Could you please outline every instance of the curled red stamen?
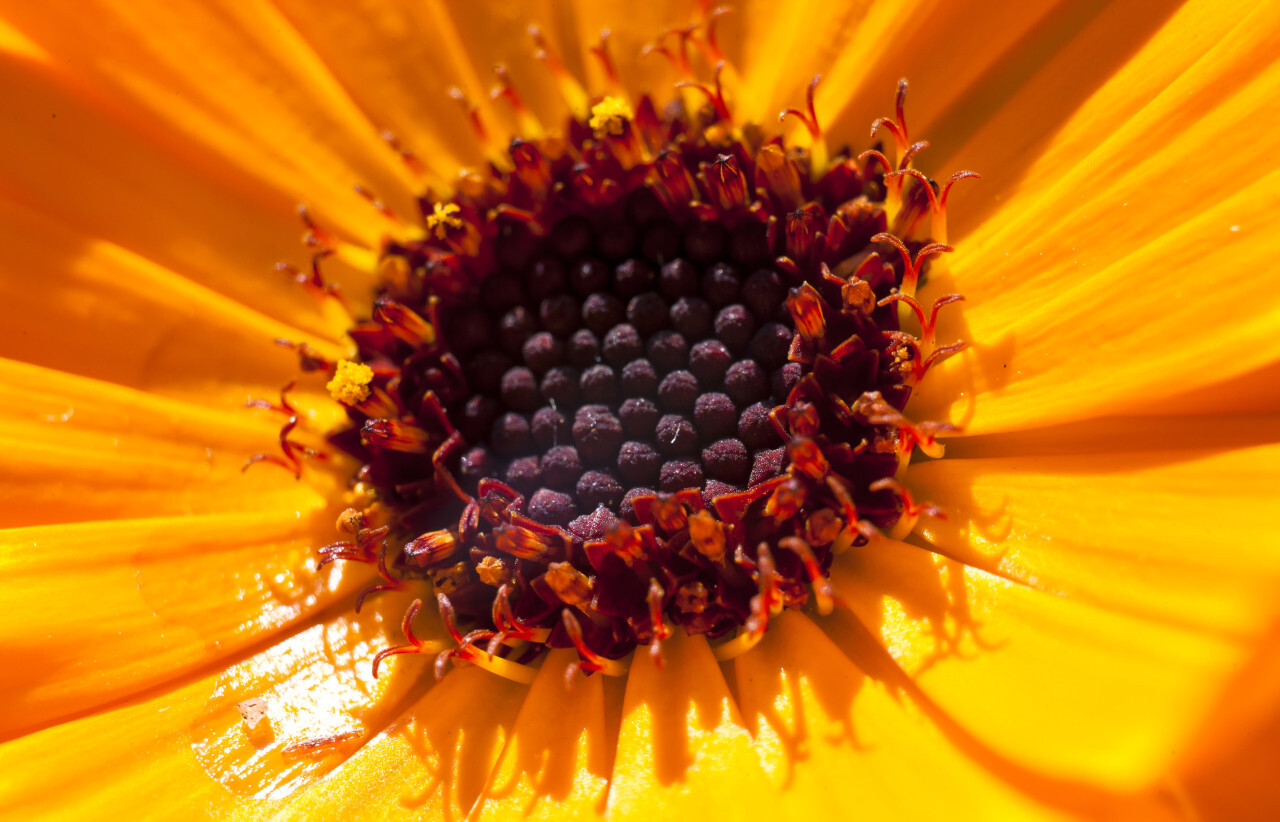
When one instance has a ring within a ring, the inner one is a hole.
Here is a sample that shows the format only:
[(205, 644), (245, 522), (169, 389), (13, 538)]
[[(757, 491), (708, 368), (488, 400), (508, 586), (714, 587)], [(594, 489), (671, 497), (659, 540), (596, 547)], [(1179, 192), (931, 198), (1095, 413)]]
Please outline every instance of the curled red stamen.
[(713, 108), (719, 121), (727, 123), (732, 123), (732, 116), (724, 97), (721, 81), (721, 75), (726, 63), (722, 61), (716, 64), (714, 75), (714, 90), (704, 84), (691, 81), (683, 81), (676, 84), (676, 88), (691, 88), (700, 92), (706, 97)]
[(785, 121), (788, 116), (794, 117), (800, 121), (806, 128), (814, 141), (819, 140), (823, 134), (816, 112), (814, 101), (814, 92), (821, 79), (821, 75), (815, 75), (806, 88), (806, 102), (807, 112), (794, 108), (785, 109), (779, 115), (779, 122)]
[(372, 663), (372, 673), (375, 679), (379, 677), (379, 669), (382, 661), (391, 656), (405, 654), (431, 653), (435, 650), (434, 643), (427, 643), (415, 635), (412, 625), (422, 606), (421, 599), (415, 599), (408, 607), (401, 623), (401, 630), (407, 641), (406, 644), (384, 649), (376, 654)]
[(598, 44), (589, 48), (588, 52), (599, 61), (607, 83), (610, 89), (614, 91), (621, 89), (622, 85), (613, 60), (609, 53), (608, 42), (612, 33), (610, 29), (606, 28), (600, 32)]
[(902, 158), (911, 145), (905, 115), (905, 100), (908, 84), (904, 77), (898, 81), (897, 92), (895, 98), (895, 119), (879, 118), (872, 123), (870, 135), (873, 139), (881, 128), (888, 130), (894, 137), (897, 144), (899, 155), (899, 167), (901, 164)]
[(955, 250), (944, 243), (932, 243), (921, 248), (916, 254), (913, 260), (910, 252), (904, 242), (896, 236), (885, 231), (872, 237), (870, 242), (886, 242), (897, 248), (902, 258), (904, 266), (904, 273), (900, 292), (908, 296), (914, 297), (924, 263), (929, 256), (941, 253), (949, 253)]
[(261, 462), (277, 465), (290, 471), (294, 474), (295, 479), (301, 479), (303, 467), (302, 457), (324, 460), (328, 458), (328, 454), (290, 439), (290, 435), (300, 424), (300, 416), (287, 395), (295, 386), (296, 381), (291, 381), (281, 389), (278, 405), (259, 399), (251, 399), (246, 402), (246, 407), (267, 409), (280, 413), (287, 414), (288, 418), (281, 428), (278, 437), (278, 442), (283, 456), (261, 453), (251, 456), (242, 467), (242, 473), (252, 465)]

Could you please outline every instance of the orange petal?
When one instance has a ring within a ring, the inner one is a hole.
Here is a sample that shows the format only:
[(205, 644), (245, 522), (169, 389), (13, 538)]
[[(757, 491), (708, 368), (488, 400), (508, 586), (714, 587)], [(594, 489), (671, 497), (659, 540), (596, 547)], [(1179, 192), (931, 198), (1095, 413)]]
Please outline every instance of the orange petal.
[[(824, 77), (817, 96), (819, 118), (835, 137), (831, 147), (850, 144), (854, 154), (870, 146), (868, 131), (875, 118), (892, 115), (896, 85), (901, 77), (910, 81), (906, 114), (912, 141), (926, 139), (937, 148), (925, 153), (917, 163), (938, 178), (951, 171), (938, 166), (938, 149), (945, 149), (946, 134), (936, 121), (960, 105), (973, 117), (974, 97), (1000, 95), (1004, 67), (1015, 62), (1025, 71), (1029, 53), (1042, 58), (1060, 48), (1060, 40), (1074, 31), (1075, 19), (1091, 13), (1075, 7), (1069, 14), (1046, 0), (1002, 6), (973, 2), (935, 2), (915, 0), (911, 2), (822, 4), (784, 24), (803, 32), (790, 52), (767, 54), (773, 38), (764, 34), (768, 28), (761, 24), (753, 43), (765, 64), (773, 64), (782, 97), (760, 115), (765, 120), (782, 106), (796, 106), (804, 82), (816, 72)], [(792, 7), (760, 3), (760, 9), (772, 8), (775, 15), (791, 14)], [(828, 30), (823, 15), (841, 15)], [(833, 31), (815, 42), (812, 31)], [(878, 136), (892, 141), (883, 131)]]
[[(281, 259), (300, 263), (310, 257), (299, 242), (304, 229), (294, 209), (301, 195), (266, 191), (254, 180), (240, 178), (200, 151), (190, 154), (193, 144), (135, 124), (48, 65), (0, 54), (0, 70), (13, 123), (0, 137), (0, 178), (6, 198), (66, 229), (76, 238), (67, 244), (41, 248), (48, 267), (70, 266), (92, 241), (112, 244), (295, 327), (322, 334), (333, 333), (313, 303), (289, 277), (272, 270)], [(323, 266), (326, 277), (343, 285), (354, 296), (370, 279), (330, 258)], [(65, 17), (87, 25), (103, 25), (80, 10)], [(5, 273), (5, 283), (33, 283), (19, 271)], [(340, 233), (342, 226), (323, 214), (324, 225)], [(86, 43), (116, 42), (114, 38), (92, 37)], [(22, 240), (17, 225), (7, 228)]]
[[(1081, 276), (1070, 287), (1036, 305), (1034, 287), (1024, 301), (1022, 284), (988, 307), (979, 305), (963, 314), (965, 328), (941, 330), (940, 339), (968, 338), (976, 344), (929, 375), (912, 403), (917, 417), (953, 419), (971, 433), (1013, 430), (1152, 408), (1160, 399), (1185, 394), (1267, 367), (1280, 360), (1280, 339), (1272, 332), (1280, 321), (1280, 301), (1267, 286), (1266, 265), (1274, 253), (1272, 238), (1258, 221), (1280, 212), (1279, 171), (1244, 186), (1230, 197), (1137, 247), (1098, 273)], [(1198, 282), (1193, 296), (1184, 292), (1190, 282)], [(1049, 266), (1070, 265), (1060, 258)]]
[[(696, 22), (697, 16), (688, 4), (663, 0), (644, 4), (584, 2), (572, 4), (573, 27), (560, 29), (563, 56), (567, 59), (574, 53), (570, 44), (576, 42), (583, 53), (581, 60), (589, 82), (585, 83), (593, 96), (610, 92), (599, 59), (586, 54), (584, 50), (599, 46), (601, 30), (609, 30), (608, 51), (622, 84), (630, 95), (650, 94), (659, 108), (667, 101), (677, 96), (674, 84), (680, 80), (667, 59), (658, 53), (643, 53), (646, 46), (652, 45), (667, 29), (680, 28)], [(727, 50), (735, 52), (739, 37), (721, 34), (718, 42)], [(740, 11), (721, 19), (720, 29), (733, 28)], [(676, 37), (664, 39), (664, 46), (675, 48)], [(569, 8), (571, 4), (555, 4), (561, 8)], [(697, 50), (690, 44), (690, 55)]]
[[(943, 161), (947, 168), (970, 168), (981, 171), (984, 180), (976, 189), (956, 188), (948, 218), (952, 231), (968, 248), (967, 236), (1006, 200), (1016, 195), (1030, 197), (1057, 181), (1156, 100), (1174, 83), (1216, 49), (1215, 63), (1227, 55), (1219, 44), (1235, 30), (1256, 25), (1257, 21), (1241, 22), (1258, 8), (1248, 0), (1193, 0), (1133, 6), (1112, 3), (1086, 18), (1068, 42), (1047, 54), (1048, 60), (1014, 60), (1008, 92), (963, 100), (929, 132), (937, 153), (930, 159)], [(1218, 67), (1224, 76), (1236, 69), (1232, 64)]]
[[(272, 799), (288, 796), (345, 761), (358, 746), (382, 730), (403, 706), (398, 703), (421, 678), (425, 666), (406, 664), (386, 666), (375, 680), (372, 670), (373, 656), (381, 649), (403, 641), (399, 625), (412, 596), (391, 592), (371, 601), (361, 614), (345, 613), (330, 622), (309, 627), (262, 654), (228, 668), (216, 678), (211, 696), (191, 727), (191, 748), (210, 776), (239, 796)], [(266, 718), (255, 727), (247, 730), (242, 708), (249, 698), (266, 702)]]
[[(105, 447), (95, 451), (68, 443), (52, 432), (43, 431), (44, 437), (32, 439), (0, 436), (0, 448), (6, 455), (6, 471), (0, 478), (0, 526), (11, 527), (107, 519), (241, 511), (248, 505), (289, 513), (296, 508), (307, 509), (322, 503), (313, 488), (296, 481), (290, 472), (264, 467), (242, 475), (243, 455), (230, 454), (214, 455), (194, 445), (181, 460), (119, 452), (97, 438)], [(263, 439), (264, 448), (271, 442), (270, 437)]]
[(1202, 819), (1239, 819), (1275, 817), (1280, 811), (1280, 786), (1273, 777), (1280, 757), (1280, 622), (1276, 622), (1258, 655), (1240, 671), (1204, 723), (1194, 743), (1187, 748), (1185, 759), (1178, 769), (1188, 802)]
[[(1032, 437), (986, 438), (982, 446), (996, 458), (939, 460), (912, 466), (907, 476), (914, 493), (943, 507), (947, 521), (923, 519), (918, 530), (943, 553), (1042, 590), (1147, 619), (1255, 640), (1279, 609), (1280, 559), (1273, 547), (1280, 535), (1276, 489), (1280, 482), (1280, 445), (1263, 445), (1224, 451), (1206, 450), (1208, 442), (1233, 434), (1280, 440), (1280, 417), (1258, 418), (1119, 421), (1112, 432), (1098, 431), (1100, 442), (1077, 441), (1074, 452), (1059, 452)], [(1132, 452), (1135, 443), (1151, 443), (1150, 451)], [(1103, 438), (1128, 441), (1109, 447)]]
[(427, 4), (387, 0), (366, 0), (316, 13), (314, 6), (299, 0), (287, 0), (277, 5), (364, 110), (378, 112), (379, 126), (391, 132), (440, 178), (447, 180), (462, 163), (476, 165), (485, 161), (465, 112), (447, 93), (452, 86), (460, 88), (479, 111), (497, 146), (504, 151), (516, 125), (508, 105), (490, 100), (489, 91), (496, 79), (491, 69), (496, 62), (509, 65), (514, 82), (527, 103), (558, 127), (564, 111), (557, 103), (547, 71), (533, 59), (533, 44), (526, 30), (532, 10), (525, 5), (489, 3), (474, 9), (463, 5)]
[[(124, 3), (96, 0), (70, 5), (59, 14), (49, 7), (14, 9), (7, 21), (49, 55), (48, 72), (78, 85), (91, 79), (94, 95), (119, 117), (167, 148), (260, 195), (286, 203), (306, 201), (333, 224), (372, 247), (384, 225), (379, 217), (351, 188), (361, 182), (399, 206), (408, 208), (411, 176), (379, 139), (378, 131), (283, 15), (267, 2), (242, 3), (228, 9), (174, 9), (161, 2)], [(72, 120), (63, 130), (85, 128)], [(128, 156), (149, 148), (140, 144)], [(79, 146), (88, 147), (88, 133)]]
[(901, 543), (883, 540), (840, 556), (830, 577), (850, 609), (824, 621), (823, 628), (842, 646), (851, 647), (869, 628), (921, 691), (969, 734), (1000, 757), (1058, 779), (1078, 780), (1118, 791), (1142, 789), (1163, 773), (1230, 671), (1247, 653), (1242, 644), (1183, 627), (1172, 627), (1036, 590)]
[(968, 751), (957, 748), (919, 707), (895, 692), (891, 684), (870, 678), (814, 624), (800, 613), (788, 612), (772, 622), (762, 644), (735, 660), (740, 705), (753, 733), (769, 781), (780, 790), (778, 809), (784, 818), (965, 819), (1060, 819), (1060, 814), (1025, 797), (1023, 785), (1002, 782), (1013, 770), (993, 776)]
[(322, 355), (335, 359), (343, 350), (258, 313), (113, 244), (83, 236), (14, 203), (0, 200), (0, 232), (6, 251), (0, 266), (5, 272), (0, 289), (0, 321), (10, 330), (0, 347), (0, 354), (27, 362), (157, 392), (232, 406), (242, 405), (246, 393), (274, 393), (298, 373), (297, 355), (273, 342), (276, 338), (309, 343)]
[(750, 738), (741, 721), (737, 707), (704, 638), (688, 637), (679, 631), (662, 644), (667, 663), (660, 669), (646, 652), (635, 654), (627, 681), (617, 753), (606, 811), (610, 818), (747, 818), (777, 798), (764, 777)]
[(107, 522), (14, 529), (0, 532), (0, 571), (5, 579), (6, 618), (0, 625), (0, 643), (9, 661), (0, 726), (6, 729), (30, 728), (69, 714), (131, 695), (227, 656), (335, 602), (368, 578), (363, 566), (315, 570), (315, 549), (333, 539), (332, 514), (315, 506), (308, 509)]
[[(9, 777), (0, 787), (0, 805), (24, 817), (96, 818), (115, 809), (132, 818), (257, 818), (273, 809), (277, 796), (317, 779), (340, 763), (365, 738), (380, 729), (416, 675), (391, 672), (374, 681), (370, 661), (378, 648), (397, 641), (403, 597), (374, 601), (359, 618), (348, 613), (299, 632), (230, 667), (187, 684), (0, 744), (0, 766)], [(265, 702), (266, 716), (250, 729), (236, 705), (253, 699)], [(343, 744), (310, 748), (310, 753), (282, 753), (290, 744), (352, 734)]]
[(606, 723), (604, 676), (585, 676), (579, 671), (566, 682), (566, 667), (578, 659), (573, 649), (553, 650), (546, 658), (528, 692), (505, 749), (480, 799), (477, 818), (562, 818), (566, 813), (578, 818), (598, 816), (603, 812), (613, 755), (610, 736)]
[[(1275, 136), (1257, 117), (1258, 105), (1280, 93), (1280, 71), (1273, 59), (1280, 9), (1260, 8), (1140, 111), (1109, 134), (1098, 135), (1095, 149), (1078, 155), (1071, 169), (1013, 197), (962, 245), (947, 275), (937, 276), (925, 298), (959, 289), (969, 298), (964, 313), (953, 315), (940, 333), (942, 339), (969, 338), (974, 350), (946, 363), (926, 381), (914, 405), (919, 416), (950, 416), (973, 432), (1008, 430), (1130, 411), (1268, 366), (1280, 359), (1280, 343), (1273, 331), (1280, 319), (1280, 302), (1265, 275), (1276, 246), (1270, 227), (1280, 209), (1280, 171), (1276, 167)], [(1215, 154), (1224, 144), (1238, 147)]]
[[(281, 819), (311, 820), (320, 819), (384, 820), (407, 816), (431, 819), (460, 819), (466, 816), (483, 788), (511, 730), (512, 723), (528, 689), (475, 667), (452, 670), (390, 727), (325, 778), (294, 798), (280, 815)], [(421, 665), (414, 666), (420, 676), (432, 676)]]
[(310, 508), (322, 502), (317, 492), (334, 497), (340, 490), (330, 475), (312, 470), (304, 474), (307, 483), (298, 483), (291, 473), (267, 465), (241, 472), (248, 455), (274, 449), (281, 419), (264, 412), (241, 410), (223, 412), (28, 365), (0, 360), (0, 429), (9, 466), (0, 479), (0, 526), (11, 527), (88, 520), (221, 512), (244, 509), (246, 505), (287, 511)]

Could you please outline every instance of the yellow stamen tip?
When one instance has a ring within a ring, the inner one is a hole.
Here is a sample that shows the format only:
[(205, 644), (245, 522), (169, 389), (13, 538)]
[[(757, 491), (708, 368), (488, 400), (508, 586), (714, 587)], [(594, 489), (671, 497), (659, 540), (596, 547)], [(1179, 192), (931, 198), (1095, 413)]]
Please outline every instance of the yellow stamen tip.
[(433, 232), (437, 239), (444, 239), (450, 229), (455, 230), (462, 228), (463, 224), (462, 220), (456, 216), (460, 211), (460, 207), (452, 203), (442, 203), (436, 202), (433, 207), (433, 212), (426, 216), (427, 229)]
[(368, 399), (371, 394), (370, 384), (373, 378), (373, 370), (367, 365), (345, 360), (337, 362), (335, 374), (326, 387), (334, 399), (346, 405), (356, 405)]
[(595, 131), (605, 131), (613, 135), (618, 136), (622, 134), (626, 123), (633, 118), (634, 114), (632, 108), (623, 98), (608, 96), (592, 107), (589, 124)]

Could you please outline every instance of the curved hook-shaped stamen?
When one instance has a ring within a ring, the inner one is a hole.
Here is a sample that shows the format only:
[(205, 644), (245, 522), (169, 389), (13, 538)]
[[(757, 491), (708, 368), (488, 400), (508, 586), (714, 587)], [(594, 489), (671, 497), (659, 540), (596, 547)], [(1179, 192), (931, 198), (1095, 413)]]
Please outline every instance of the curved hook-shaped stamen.
[(904, 274), (900, 292), (909, 296), (914, 297), (922, 267), (925, 260), (930, 256), (941, 253), (949, 253), (954, 251), (953, 247), (941, 242), (937, 242), (929, 244), (920, 249), (913, 260), (909, 251), (904, 242), (896, 236), (886, 232), (882, 232), (873, 236), (870, 242), (886, 242), (898, 249), (904, 264)]
[(720, 121), (728, 124), (732, 124), (732, 116), (724, 97), (721, 76), (725, 66), (724, 61), (720, 61), (715, 67), (714, 76), (714, 92), (704, 84), (691, 81), (682, 81), (675, 84), (675, 88), (689, 88), (694, 89), (704, 94), (712, 105)]
[(382, 661), (390, 656), (402, 654), (423, 654), (436, 653), (444, 649), (444, 643), (436, 640), (424, 640), (416, 636), (412, 626), (422, 606), (422, 599), (415, 599), (409, 606), (402, 620), (401, 629), (408, 643), (406, 644), (385, 649), (376, 654), (372, 663), (372, 673), (375, 679), (379, 677), (379, 669)]
[(717, 41), (716, 26), (720, 18), (733, 12), (732, 8), (728, 6), (719, 6), (709, 11), (704, 17), (701, 26), (705, 30), (705, 35), (702, 41), (705, 45), (705, 55), (711, 65), (725, 60), (724, 54)]
[(610, 28), (605, 28), (600, 31), (598, 44), (588, 48), (588, 52), (598, 60), (605, 77), (606, 82), (611, 94), (622, 97), (622, 85), (613, 60), (609, 52), (608, 41), (612, 34)]
[(899, 162), (899, 169), (908, 168), (913, 161), (915, 156), (931, 145), (928, 141), (923, 140), (914, 143), (904, 152), (902, 157)]
[(893, 133), (898, 151), (898, 167), (902, 167), (904, 155), (911, 146), (908, 127), (905, 116), (905, 100), (908, 84), (906, 79), (902, 78), (898, 82), (895, 100), (895, 116), (892, 120), (888, 118), (880, 118), (874, 121), (871, 128), (871, 136), (873, 139), (881, 127)]
[(894, 477), (885, 477), (875, 481), (868, 486), (871, 492), (890, 491), (899, 499), (903, 509), (901, 516), (888, 535), (893, 539), (903, 539), (911, 532), (922, 515), (945, 521), (947, 517), (944, 511), (932, 503), (926, 502), (917, 503), (908, 489)]
[(829, 157), (823, 130), (818, 119), (814, 99), (816, 89), (822, 78), (819, 73), (811, 80), (806, 89), (806, 101), (807, 113), (795, 108), (787, 108), (779, 114), (779, 121), (783, 122), (789, 116), (795, 117), (804, 124), (811, 137), (810, 154), (810, 175), (813, 180), (818, 180), (826, 173), (829, 163)]
[(803, 123), (813, 139), (816, 140), (821, 137), (823, 132), (820, 127), (814, 104), (814, 91), (822, 78), (819, 73), (810, 82), (806, 91), (806, 97), (807, 113), (796, 108), (784, 109), (779, 115), (779, 122), (784, 122), (788, 116), (794, 117)]
[(830, 581), (823, 572), (809, 543), (798, 537), (786, 537), (779, 540), (779, 547), (786, 548), (796, 554), (801, 560), (809, 577), (814, 596), (814, 605), (819, 614), (826, 615), (832, 612), (838, 598)]
[(505, 64), (498, 63), (492, 68), (498, 80), (497, 85), (491, 89), (490, 96), (492, 100), (504, 99), (511, 107), (516, 116), (517, 126), (521, 136), (530, 140), (540, 139), (545, 133), (540, 122), (534, 113), (529, 109), (511, 81), (510, 74)]
[(535, 46), (534, 57), (545, 63), (552, 75), (568, 108), (577, 119), (583, 119), (586, 115), (589, 104), (589, 96), (582, 85), (567, 68), (538, 25), (530, 24), (527, 30)]
[(585, 644), (580, 623), (570, 610), (567, 608), (562, 611), (562, 623), (579, 654), (581, 668), (610, 676), (624, 676), (629, 668), (629, 664), (620, 660), (608, 659), (594, 652)]
[(936, 191), (933, 182), (919, 170), (911, 168), (902, 168), (884, 175), (887, 177), (901, 178), (907, 175), (917, 180), (923, 187), (929, 202), (932, 219), (932, 238), (938, 242), (946, 242), (947, 225), (946, 220), (946, 202), (951, 189), (958, 180), (969, 179), (980, 179), (980, 175), (971, 171), (960, 171), (952, 174), (942, 186), (940, 192)]

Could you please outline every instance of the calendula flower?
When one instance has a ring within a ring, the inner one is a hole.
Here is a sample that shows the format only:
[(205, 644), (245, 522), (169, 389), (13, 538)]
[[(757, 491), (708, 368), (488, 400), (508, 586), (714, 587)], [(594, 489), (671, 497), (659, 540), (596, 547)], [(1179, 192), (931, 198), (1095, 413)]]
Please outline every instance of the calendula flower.
[[(856, 815), (866, 818), (1254, 818), (1274, 809), (1278, 539), (1280, 299), (1269, 285), (1280, 185), (1269, 106), (1279, 90), (1280, 10), (1265, 4), (835, 3), (725, 8), (564, 3), (532, 14), (523, 4), (370, 1), (338, 8), (280, 0), (239, 4), (12, 3), (0, 16), (7, 112), (0, 176), (3, 277), (3, 678), (0, 806), (19, 817), (442, 818), (579, 814), (613, 818)], [(297, 261), (298, 202), (310, 254)]]

